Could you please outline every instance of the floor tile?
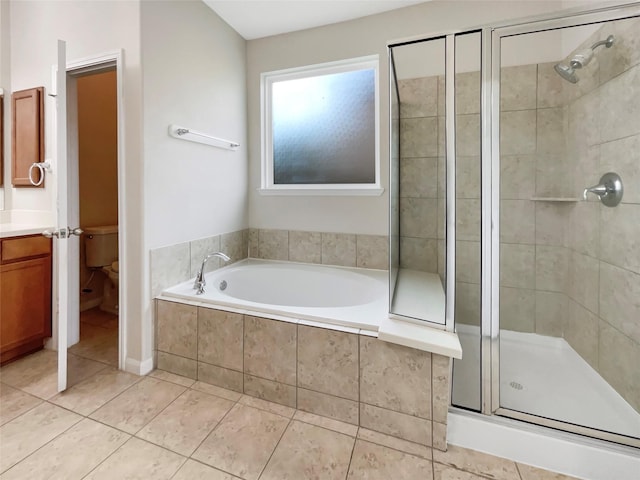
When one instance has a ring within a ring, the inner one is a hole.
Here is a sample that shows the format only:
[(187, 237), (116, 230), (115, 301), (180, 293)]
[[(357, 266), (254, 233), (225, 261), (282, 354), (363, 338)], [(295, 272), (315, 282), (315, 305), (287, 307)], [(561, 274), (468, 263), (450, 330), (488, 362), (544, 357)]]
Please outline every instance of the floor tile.
[(241, 393), (213, 385), (200, 381), (196, 381), (191, 388), (199, 391), (217, 396), (232, 401), (236, 402), (243, 396)]
[(96, 307), (86, 311), (80, 312), (81, 329), (84, 323), (108, 329), (118, 329), (118, 315), (103, 311)]
[(135, 434), (173, 401), (187, 389), (184, 387), (152, 378), (146, 377), (94, 412), (90, 417), (131, 434)]
[(289, 418), (292, 418), (296, 410), (293, 408), (283, 405), (265, 400), (253, 397), (246, 395), (244, 395), (240, 398), (239, 403), (266, 411)]
[(575, 477), (565, 475), (558, 473), (552, 472), (538, 468), (529, 465), (517, 463), (517, 467), (521, 476), (521, 480), (575, 480)]
[(154, 378), (177, 384), (183, 386), (187, 387), (191, 387), (196, 381), (193, 379), (172, 373), (161, 370), (155, 370), (148, 374)]
[(87, 324), (81, 324), (81, 338), (79, 343), (69, 348), (69, 352), (79, 356), (97, 361), (117, 367), (118, 365), (118, 329), (107, 329)]
[(236, 404), (233, 408), (196, 451), (193, 458), (219, 469), (241, 477), (248, 480), (256, 480), (269, 459), (289, 422), (287, 418), (265, 411), (239, 404)]
[(355, 437), (358, 432), (358, 427), (355, 425), (343, 422), (329, 418), (314, 414), (297, 410), (293, 418), (299, 421), (314, 425), (332, 430), (336, 432)]
[(0, 473), (5, 471), (48, 442), (81, 420), (81, 416), (48, 403), (43, 403), (8, 423), (0, 427), (0, 442), (2, 451), (0, 457)]
[(346, 476), (355, 439), (350, 436), (331, 431), (324, 428), (304, 423), (293, 421), (287, 429), (260, 478), (262, 480), (295, 480), (312, 479), (343, 480)]
[(193, 390), (187, 390), (140, 431), (136, 436), (186, 456), (191, 455), (209, 433), (234, 405), (231, 401)]
[(239, 478), (226, 473), (190, 459), (189, 459), (179, 470), (172, 480), (239, 480)]
[(476, 474), (481, 475), (489, 476), (498, 480), (520, 480), (520, 476), (513, 461), (452, 445), (449, 445), (447, 453), (437, 450), (433, 450), (433, 457), (434, 461)]
[(5, 384), (0, 384), (0, 404), (2, 405), (0, 409), (0, 426), (10, 421), (31, 409), (41, 403), (42, 399), (33, 396)]
[(34, 453), (2, 475), (2, 480), (68, 480), (81, 479), (131, 437), (127, 434), (89, 419), (84, 419), (45, 445)]
[(358, 432), (358, 439), (364, 440), (376, 444), (394, 449), (430, 460), (432, 459), (432, 449), (423, 445), (411, 442), (388, 435), (363, 428), (360, 428)]
[(186, 459), (178, 454), (136, 438), (132, 438), (87, 476), (84, 480), (168, 480), (177, 472)]
[(86, 416), (90, 414), (121, 393), (135, 383), (140, 381), (140, 377), (134, 375), (111, 367), (107, 367), (96, 374), (58, 394), (50, 399), (51, 402), (68, 409)]
[(434, 480), (485, 480), (486, 478), (472, 473), (456, 469), (456, 468), (436, 463), (433, 464), (434, 472)]
[(349, 480), (363, 479), (370, 480), (411, 479), (428, 479), (432, 477), (432, 463), (428, 460), (407, 454), (385, 447), (356, 439), (356, 443), (352, 458), (348, 476)]

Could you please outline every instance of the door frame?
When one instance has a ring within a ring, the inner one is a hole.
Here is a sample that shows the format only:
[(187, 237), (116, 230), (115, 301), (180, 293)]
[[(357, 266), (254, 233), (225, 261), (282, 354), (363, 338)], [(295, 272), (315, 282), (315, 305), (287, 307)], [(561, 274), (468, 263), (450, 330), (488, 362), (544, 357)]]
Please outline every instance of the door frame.
[[(67, 90), (67, 104), (73, 106), (67, 113), (67, 139), (74, 139), (75, 143), (69, 142), (67, 163), (73, 166), (72, 170), (77, 171), (78, 165), (77, 136), (77, 92), (75, 85), (78, 77), (85, 74), (116, 69), (117, 136), (118, 220), (119, 276), (118, 349), (118, 368), (124, 371), (127, 352), (127, 291), (128, 249), (126, 198), (126, 167), (125, 128), (123, 70), (123, 50), (117, 50), (109, 52), (85, 57), (75, 60), (66, 62)], [(57, 305), (59, 289), (56, 276), (54, 276), (56, 283), (53, 288), (54, 331), (57, 331), (57, 325), (59, 321)], [(79, 180), (76, 175), (72, 180), (73, 184), (67, 187), (72, 191), (79, 191)], [(71, 326), (70, 331), (79, 335), (79, 323)], [(58, 344), (57, 338), (52, 338), (50, 345), (54, 350)], [(77, 262), (78, 258), (73, 257), (68, 260)], [(58, 264), (56, 268), (68, 267)]]

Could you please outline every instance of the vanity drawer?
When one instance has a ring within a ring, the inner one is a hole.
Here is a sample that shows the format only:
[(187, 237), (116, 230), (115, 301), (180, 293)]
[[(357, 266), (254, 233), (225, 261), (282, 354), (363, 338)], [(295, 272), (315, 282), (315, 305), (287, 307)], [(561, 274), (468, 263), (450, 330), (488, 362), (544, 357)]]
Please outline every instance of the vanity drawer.
[(34, 257), (51, 254), (51, 239), (39, 235), (5, 239), (1, 240), (1, 246), (0, 261), (5, 262), (13, 261), (25, 258)]

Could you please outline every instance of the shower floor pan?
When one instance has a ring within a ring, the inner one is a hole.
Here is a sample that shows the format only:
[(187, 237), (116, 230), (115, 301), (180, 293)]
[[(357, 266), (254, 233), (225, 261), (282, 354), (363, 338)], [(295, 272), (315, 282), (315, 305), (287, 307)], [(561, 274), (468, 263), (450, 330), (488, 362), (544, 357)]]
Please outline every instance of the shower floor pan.
[[(640, 415), (585, 361), (571, 347), (564, 339), (533, 334), (502, 330), (500, 342), (500, 406), (505, 408), (565, 422), (634, 437), (640, 437)], [(480, 404), (479, 327), (460, 325), (457, 329), (463, 352), (463, 360), (454, 362), (453, 387), (453, 404), (477, 410)]]

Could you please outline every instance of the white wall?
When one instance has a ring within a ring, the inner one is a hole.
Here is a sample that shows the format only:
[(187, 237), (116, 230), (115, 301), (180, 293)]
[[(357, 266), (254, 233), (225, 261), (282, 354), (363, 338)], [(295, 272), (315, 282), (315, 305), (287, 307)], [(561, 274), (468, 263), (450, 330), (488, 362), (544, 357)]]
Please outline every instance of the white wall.
[[(249, 222), (252, 227), (320, 231), (337, 231), (365, 234), (386, 234), (388, 219), (388, 90), (387, 43), (394, 40), (474, 26), (498, 20), (534, 15), (560, 9), (560, 1), (487, 2), (483, 1), (435, 1), (342, 23), (250, 41), (248, 47), (249, 155), (250, 166), (249, 189)], [(367, 55), (378, 54), (380, 58), (381, 171), (385, 193), (379, 197), (303, 197), (261, 196), (256, 190), (260, 185), (260, 73), (281, 69)]]
[[(141, 9), (144, 106), (144, 151), (145, 255), (144, 320), (145, 338), (143, 358), (151, 358), (153, 345), (146, 341), (152, 339), (151, 306), (151, 288), (149, 284), (149, 249), (247, 228), (247, 180), (248, 176), (246, 98), (246, 41), (201, 1), (144, 2)], [(167, 132), (170, 123), (238, 142), (241, 146), (236, 152), (170, 137)]]
[[(4, 163), (0, 174), (4, 180), (3, 186), (0, 186), (0, 210), (4, 209), (4, 185), (6, 185), (9, 172), (8, 164), (10, 164), (10, 130), (6, 127), (9, 125), (10, 111), (10, 94), (11, 90), (10, 73), (10, 29), (9, 24), (10, 6), (9, 2), (0, 2), (0, 88), (3, 89), (4, 97), (3, 105), (4, 107), (3, 130), (4, 140), (3, 144), (4, 156)], [(0, 220), (3, 218), (0, 211)]]

